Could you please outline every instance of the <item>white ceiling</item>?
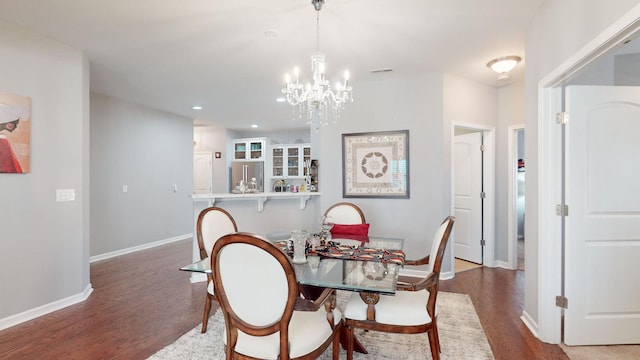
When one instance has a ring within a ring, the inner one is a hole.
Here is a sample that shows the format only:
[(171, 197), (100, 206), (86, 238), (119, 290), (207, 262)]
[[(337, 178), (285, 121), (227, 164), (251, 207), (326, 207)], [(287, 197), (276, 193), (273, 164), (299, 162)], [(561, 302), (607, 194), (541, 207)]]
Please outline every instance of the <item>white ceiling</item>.
[[(298, 65), (301, 71), (301, 80), (310, 79), (309, 55), (315, 50), (316, 13), (309, 0), (172, 0), (0, 0), (0, 19), (23, 26), (83, 50), (91, 63), (91, 87), (93, 91), (195, 119), (194, 123), (242, 129), (256, 122), (266, 131), (292, 126), (290, 105), (275, 102), (283, 85), (283, 74)], [(358, 84), (385, 76), (405, 76), (428, 72), (449, 73), (498, 87), (523, 78), (524, 61), (519, 64), (508, 81), (497, 81), (497, 75), (486, 67), (486, 63), (497, 56), (516, 55), (524, 57), (524, 32), (542, 0), (327, 0), (320, 14), (320, 49), (327, 56), (327, 75), (336, 81), (345, 68), (350, 70), (356, 102)], [(392, 68), (392, 73), (372, 74), (370, 70)], [(267, 30), (277, 30), (278, 37), (266, 36)], [(203, 105), (201, 112), (192, 110), (191, 105)]]

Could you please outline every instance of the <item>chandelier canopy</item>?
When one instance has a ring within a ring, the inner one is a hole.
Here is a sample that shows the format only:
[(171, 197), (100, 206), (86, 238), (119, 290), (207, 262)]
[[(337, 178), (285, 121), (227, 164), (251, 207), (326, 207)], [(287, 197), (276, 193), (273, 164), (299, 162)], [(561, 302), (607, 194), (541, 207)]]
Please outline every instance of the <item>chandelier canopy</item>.
[(325, 77), (325, 55), (319, 51), (319, 13), (325, 0), (312, 0), (311, 2), (316, 11), (316, 52), (311, 55), (311, 66), (313, 73), (313, 84), (307, 83), (304, 87), (299, 81), (299, 67), (294, 68), (293, 77), (286, 73), (285, 78), (286, 85), (282, 90), (288, 103), (293, 106), (294, 117), (307, 118), (307, 124), (317, 130), (322, 126), (327, 125), (330, 121), (334, 123), (339, 120), (341, 112), (346, 102), (353, 102), (352, 88), (349, 82), (349, 70), (345, 71), (343, 82), (336, 83), (335, 90), (331, 88), (329, 81)]

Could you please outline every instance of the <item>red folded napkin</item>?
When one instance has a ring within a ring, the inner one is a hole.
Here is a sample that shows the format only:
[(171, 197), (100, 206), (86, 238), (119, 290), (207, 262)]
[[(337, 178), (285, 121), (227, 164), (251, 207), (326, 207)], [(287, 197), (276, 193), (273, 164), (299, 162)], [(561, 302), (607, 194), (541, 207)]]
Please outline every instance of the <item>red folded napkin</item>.
[(337, 234), (347, 235), (366, 236), (368, 235), (369, 225), (371, 224), (335, 224), (330, 231), (332, 235)]

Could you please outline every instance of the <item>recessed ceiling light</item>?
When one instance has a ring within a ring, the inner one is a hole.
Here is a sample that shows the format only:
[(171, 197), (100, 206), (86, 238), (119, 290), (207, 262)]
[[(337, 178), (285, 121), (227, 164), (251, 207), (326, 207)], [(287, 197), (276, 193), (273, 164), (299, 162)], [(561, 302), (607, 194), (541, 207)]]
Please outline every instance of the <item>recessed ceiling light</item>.
[(253, 124), (252, 123), (251, 128), (258, 128), (258, 125), (257, 124)]
[(275, 100), (278, 102), (284, 102), (287, 100), (283, 97), (279, 97)]
[(201, 110), (204, 108), (201, 106), (196, 105), (191, 107), (193, 108), (191, 109), (196, 110)]

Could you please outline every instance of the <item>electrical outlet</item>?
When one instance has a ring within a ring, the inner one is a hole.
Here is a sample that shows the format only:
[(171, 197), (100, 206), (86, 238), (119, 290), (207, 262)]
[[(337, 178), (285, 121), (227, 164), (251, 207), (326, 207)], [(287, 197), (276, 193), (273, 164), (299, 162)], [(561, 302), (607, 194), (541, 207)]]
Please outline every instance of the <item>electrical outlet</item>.
[(56, 202), (74, 201), (75, 199), (75, 190), (73, 189), (56, 189)]
[(128, 191), (128, 187), (127, 185), (123, 185), (122, 187), (122, 191), (123, 193), (127, 193)]
[(173, 184), (173, 189), (174, 193), (177, 193), (178, 189), (178, 188), (177, 184)]

